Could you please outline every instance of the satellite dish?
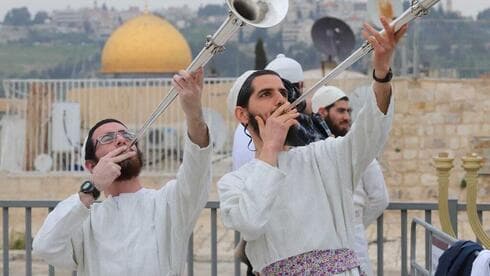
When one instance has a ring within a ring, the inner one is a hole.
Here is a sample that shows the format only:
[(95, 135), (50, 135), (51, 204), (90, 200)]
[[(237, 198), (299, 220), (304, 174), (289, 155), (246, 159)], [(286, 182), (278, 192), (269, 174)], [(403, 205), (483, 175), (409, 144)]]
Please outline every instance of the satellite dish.
[(45, 154), (41, 154), (37, 156), (34, 161), (34, 168), (38, 171), (44, 173), (48, 172), (51, 169), (53, 162), (52, 158), (49, 155)]
[(210, 134), (213, 144), (213, 152), (217, 153), (222, 151), (226, 143), (227, 139), (227, 134), (226, 123), (224, 119), (220, 113), (210, 108), (203, 108), (203, 113), (204, 119), (208, 126)]
[(379, 19), (381, 15), (385, 16), (385, 17), (394, 19), (400, 15), (403, 11), (402, 0), (367, 0), (367, 6), (368, 20), (375, 26), (380, 29), (384, 28), (383, 27)]
[(355, 37), (351, 28), (342, 20), (332, 17), (324, 17), (315, 21), (312, 27), (311, 32), (312, 39), (315, 46), (319, 51), (326, 55), (328, 62), (343, 60), (351, 53), (355, 45)]

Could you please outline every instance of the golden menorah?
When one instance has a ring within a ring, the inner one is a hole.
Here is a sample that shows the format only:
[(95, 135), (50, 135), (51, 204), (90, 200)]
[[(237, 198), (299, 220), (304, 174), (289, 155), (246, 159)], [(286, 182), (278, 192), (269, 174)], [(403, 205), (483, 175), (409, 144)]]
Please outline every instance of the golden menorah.
[[(472, 153), (462, 158), (462, 166), (465, 171), (465, 178), (467, 190), (467, 205), (466, 210), (471, 227), (476, 236), (485, 248), (490, 248), (490, 238), (484, 230), (483, 228), (477, 212), (477, 173), (483, 164), (483, 158), (474, 153)], [(438, 184), (439, 188), (439, 199), (438, 203), (439, 207), (439, 216), (442, 230), (455, 238), (457, 238), (454, 230), (452, 226), (449, 214), (448, 197), (448, 193), (450, 170), (454, 167), (453, 164), (454, 158), (449, 157), (448, 153), (440, 153), (438, 156), (433, 158), (434, 164), (437, 171)]]

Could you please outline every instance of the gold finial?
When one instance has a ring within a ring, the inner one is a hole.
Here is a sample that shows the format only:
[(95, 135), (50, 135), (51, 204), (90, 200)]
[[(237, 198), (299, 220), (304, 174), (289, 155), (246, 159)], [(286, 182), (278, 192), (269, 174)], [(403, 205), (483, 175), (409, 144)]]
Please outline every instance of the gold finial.
[(443, 231), (453, 237), (456, 237), (455, 232), (450, 221), (448, 201), (449, 172), (453, 167), (453, 162), (454, 158), (450, 158), (448, 152), (442, 152), (438, 154), (438, 156), (433, 158), (434, 163), (436, 170), (438, 182), (439, 194), (438, 202), (439, 210), (439, 216), (442, 228)]
[(477, 209), (477, 181), (478, 183), (477, 174), (478, 170), (483, 166), (482, 162), (483, 158), (479, 156), (475, 153), (472, 153), (462, 158), (463, 162), (462, 166), (466, 172), (465, 178), (467, 183), (467, 213), (470, 224), (475, 234), (486, 248), (490, 248), (490, 238), (483, 228), (478, 216)]

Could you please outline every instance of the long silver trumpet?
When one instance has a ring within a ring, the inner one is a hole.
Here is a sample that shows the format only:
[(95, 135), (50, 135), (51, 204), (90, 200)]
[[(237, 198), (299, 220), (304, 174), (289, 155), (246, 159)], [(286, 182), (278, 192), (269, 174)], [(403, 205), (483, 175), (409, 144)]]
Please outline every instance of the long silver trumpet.
[[(224, 45), (240, 28), (246, 24), (256, 27), (265, 28), (271, 27), (281, 22), (286, 16), (288, 9), (288, 0), (225, 0), (230, 10), (228, 18), (225, 21), (214, 34), (213, 36), (208, 36), (204, 47), (187, 68), (187, 72), (192, 72), (201, 67), (207, 64), (214, 55), (224, 50)], [(164, 99), (159, 104), (144, 124), (138, 131), (134, 140), (131, 142), (130, 147), (143, 137), (144, 134), (151, 125), (168, 107), (175, 99), (178, 95), (173, 86)]]
[[(291, 109), (295, 107), (303, 101), (309, 95), (315, 92), (320, 88), (336, 77), (361, 58), (372, 51), (373, 49), (372, 45), (365, 41), (362, 46), (348, 57), (325, 76), (294, 101), (290, 106)], [(411, 0), (411, 7), (404, 11), (400, 16), (390, 23), (390, 26), (394, 28), (396, 32), (404, 25), (414, 20), (415, 18), (423, 16), (427, 14), (429, 9), (441, 0)], [(383, 30), (378, 33), (384, 34), (386, 30)]]

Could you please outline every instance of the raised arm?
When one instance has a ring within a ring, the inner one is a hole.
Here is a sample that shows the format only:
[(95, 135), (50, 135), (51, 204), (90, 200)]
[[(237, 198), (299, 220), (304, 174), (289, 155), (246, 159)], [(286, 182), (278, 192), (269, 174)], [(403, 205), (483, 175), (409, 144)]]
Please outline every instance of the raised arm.
[(381, 20), (386, 31), (383, 35), (380, 34), (370, 26), (365, 23), (363, 33), (364, 37), (372, 44), (374, 49), (373, 60), (374, 75), (375, 79), (372, 85), (373, 93), (368, 95), (367, 101), (364, 105), (351, 129), (347, 135), (336, 139), (331, 145), (336, 145), (330, 148), (328, 144), (320, 145), (326, 149), (332, 151), (336, 159), (342, 169), (339, 173), (344, 177), (349, 177), (351, 185), (348, 188), (353, 192), (360, 179), (361, 175), (374, 158), (380, 154), (387, 139), (393, 118), (393, 104), (391, 79), (388, 75), (394, 51), (399, 40), (407, 30), (407, 26), (403, 26), (399, 31), (395, 33), (393, 28), (390, 27), (386, 18), (382, 17)]
[(188, 130), (184, 143), (184, 150), (183, 161), (178, 171), (176, 180), (168, 183), (169, 203), (171, 204), (172, 220), (177, 235), (184, 235), (185, 241), (188, 239), (187, 232), (191, 231), (196, 221), (198, 216), (204, 207), (207, 201), (211, 180), (211, 159), (212, 149), (209, 136), (208, 129), (203, 117), (201, 101), (201, 97), (203, 86), (203, 73), (202, 68), (191, 74), (181, 70), (173, 79), (173, 84), (179, 94), (181, 106), (185, 114)]
[(202, 148), (207, 147), (209, 144), (208, 128), (204, 120), (203, 116), (201, 99), (203, 87), (203, 69), (200, 68), (191, 74), (183, 70), (173, 77), (172, 83), (177, 90), (179, 94), (180, 103), (185, 115), (190, 140)]
[[(398, 32), (394, 33), (394, 28), (390, 27), (388, 20), (383, 15), (380, 19), (386, 32), (382, 35), (368, 24), (364, 24), (363, 35), (366, 40), (373, 46), (374, 52), (372, 61), (374, 70), (374, 76), (378, 79), (385, 79), (389, 73), (394, 52), (397, 44), (400, 39), (405, 33), (407, 29), (407, 25), (403, 26)], [(378, 107), (382, 113), (386, 114), (390, 101), (392, 87), (390, 82), (383, 82), (375, 81), (373, 85), (373, 89), (375, 93)]]

